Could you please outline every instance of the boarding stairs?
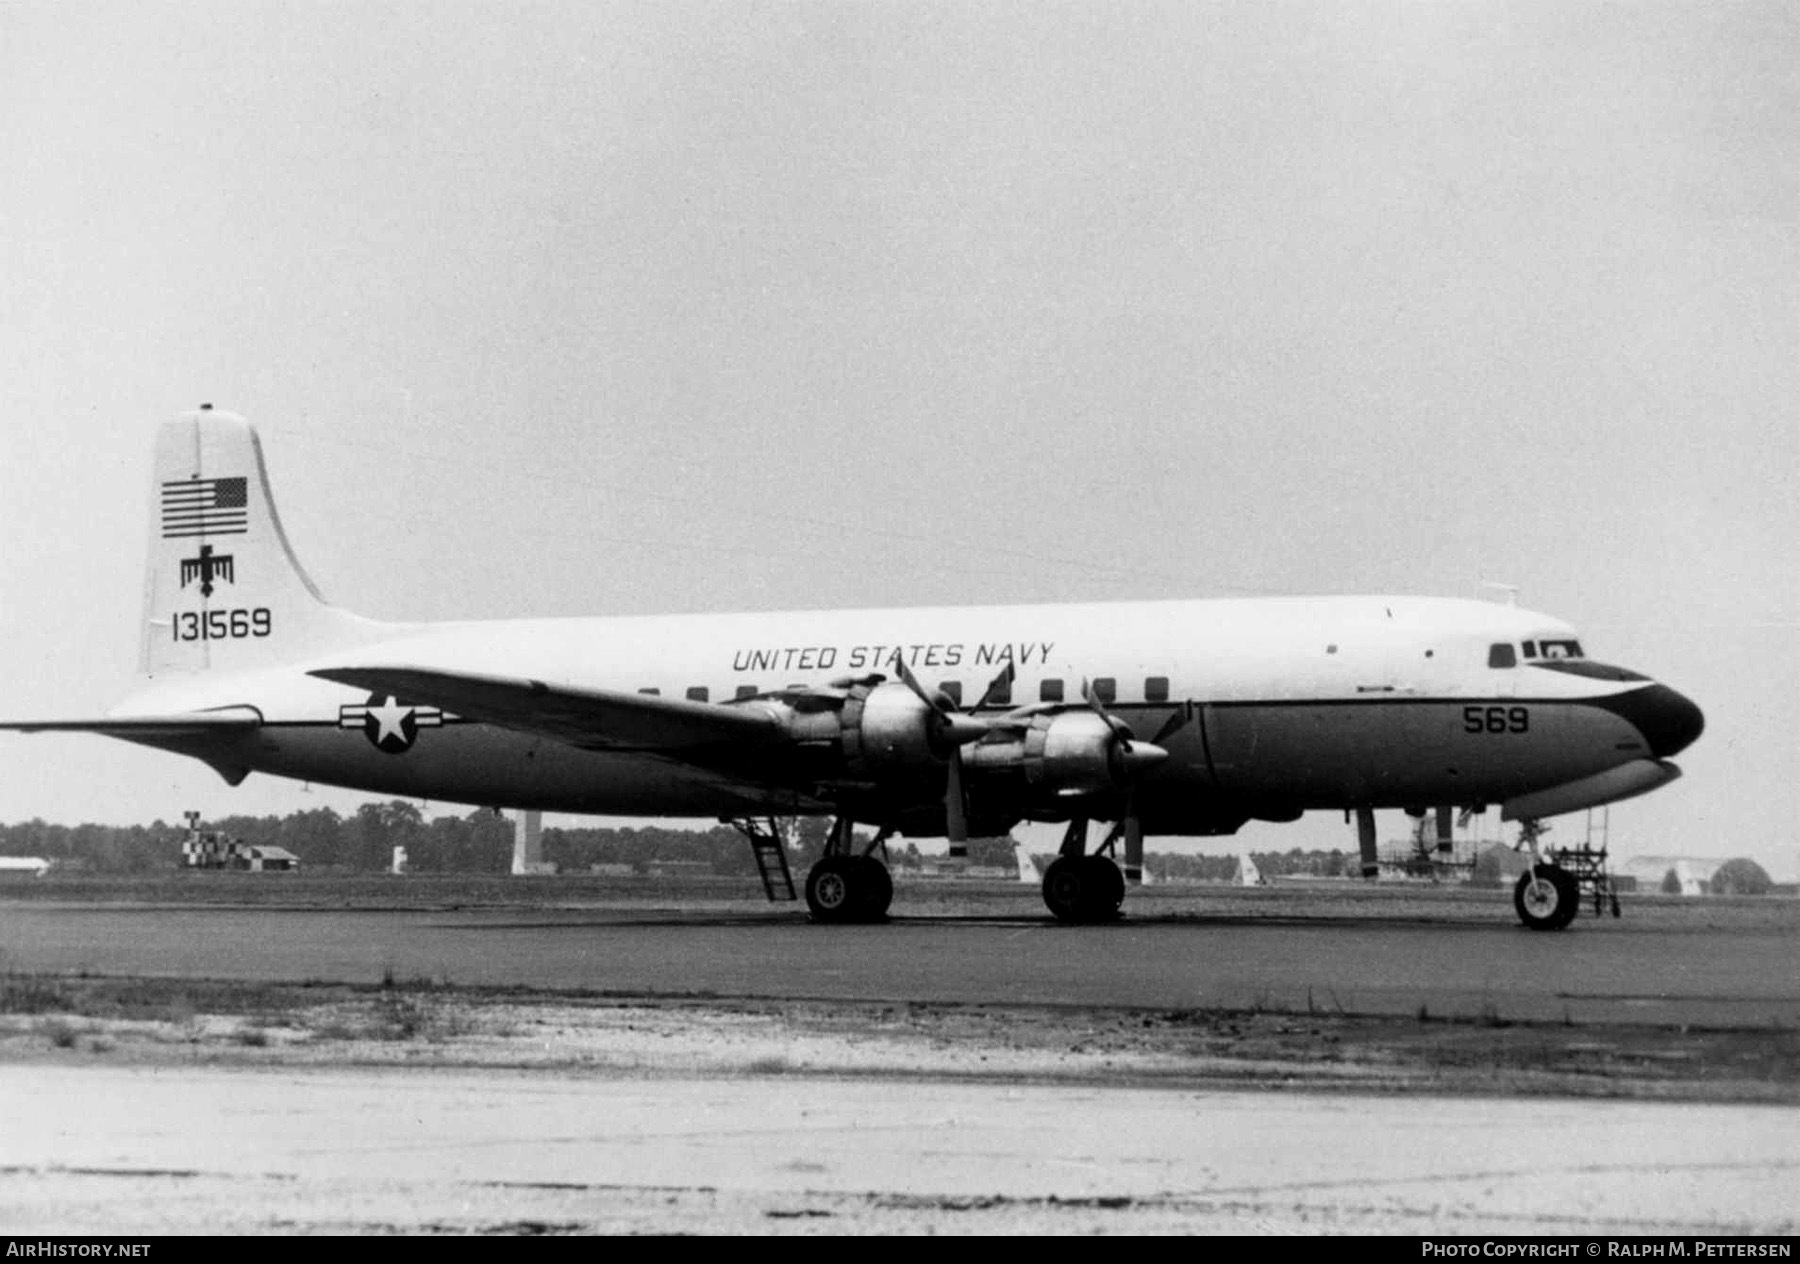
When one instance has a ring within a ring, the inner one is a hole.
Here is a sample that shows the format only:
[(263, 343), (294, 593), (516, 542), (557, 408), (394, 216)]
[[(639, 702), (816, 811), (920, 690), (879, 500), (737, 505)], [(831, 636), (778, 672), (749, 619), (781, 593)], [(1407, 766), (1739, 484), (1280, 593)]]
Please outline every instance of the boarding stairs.
[(773, 818), (733, 820), (729, 822), (750, 840), (756, 865), (769, 901), (795, 901), (798, 897), (787, 858), (783, 834), (779, 822)]

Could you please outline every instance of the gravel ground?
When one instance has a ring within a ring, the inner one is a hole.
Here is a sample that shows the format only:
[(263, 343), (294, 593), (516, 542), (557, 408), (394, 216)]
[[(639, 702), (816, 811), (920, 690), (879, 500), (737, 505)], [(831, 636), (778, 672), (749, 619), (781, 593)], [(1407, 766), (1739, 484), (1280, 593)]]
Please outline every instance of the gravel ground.
[(561, 1069), (627, 1074), (720, 1075), (747, 1074), (911, 1076), (1046, 1083), (1130, 1083), (1196, 1087), (1306, 1087), (1324, 1090), (1463, 1092), (1800, 1105), (1800, 1033), (1786, 1030), (1707, 1030), (1386, 1018), (1333, 1014), (1092, 1009), (1072, 1007), (757, 1001), (677, 1001), (410, 985), (372, 988), (119, 978), (35, 979), (11, 976), (0, 981), (0, 1059), (268, 1066), (369, 1065)]

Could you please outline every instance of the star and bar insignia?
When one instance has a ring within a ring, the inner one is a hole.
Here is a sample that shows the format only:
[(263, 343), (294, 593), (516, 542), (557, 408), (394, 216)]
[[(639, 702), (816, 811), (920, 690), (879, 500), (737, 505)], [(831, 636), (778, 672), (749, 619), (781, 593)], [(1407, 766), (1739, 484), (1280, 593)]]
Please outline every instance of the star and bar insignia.
[(360, 729), (371, 744), (384, 753), (399, 754), (409, 750), (416, 740), (419, 729), (442, 726), (445, 713), (434, 707), (403, 704), (390, 695), (372, 694), (366, 703), (341, 705), (338, 724), (341, 729), (351, 730)]

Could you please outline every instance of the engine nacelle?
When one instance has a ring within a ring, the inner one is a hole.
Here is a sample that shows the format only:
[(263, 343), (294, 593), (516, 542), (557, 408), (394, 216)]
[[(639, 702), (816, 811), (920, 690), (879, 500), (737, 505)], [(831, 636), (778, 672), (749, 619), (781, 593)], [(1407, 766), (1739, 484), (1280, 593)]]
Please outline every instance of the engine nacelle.
[(946, 720), (907, 686), (898, 682), (869, 685), (858, 684), (838, 701), (799, 706), (784, 702), (773, 704), (785, 730), (799, 745), (834, 749), (840, 753), (845, 772), (873, 778), (920, 773), (941, 768), (948, 757), (953, 739), (946, 734)]
[(984, 742), (968, 749), (963, 757), (968, 768), (984, 770), (1022, 770), (1027, 782), (1035, 788), (1060, 795), (1101, 793), (1124, 788), (1130, 773), (1121, 754), (1121, 736), (1106, 719), (1090, 710), (1070, 710), (1051, 715), (1033, 715), (1026, 730), (1013, 740)]
[(874, 686), (866, 694), (856, 691), (840, 713), (841, 740), (847, 764), (874, 772), (918, 770), (943, 764), (949, 752), (941, 747), (937, 734), (940, 723), (938, 713), (904, 684), (891, 683)]

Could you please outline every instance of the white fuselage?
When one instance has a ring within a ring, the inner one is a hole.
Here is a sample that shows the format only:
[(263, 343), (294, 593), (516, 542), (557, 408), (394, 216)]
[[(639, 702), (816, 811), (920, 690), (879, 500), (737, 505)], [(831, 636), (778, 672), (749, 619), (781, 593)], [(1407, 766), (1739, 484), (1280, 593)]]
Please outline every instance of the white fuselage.
[[(1575, 629), (1545, 616), (1492, 603), (1409, 597), (1323, 597), (513, 621), (405, 627), (372, 646), (244, 673), (210, 672), (158, 681), (123, 704), (118, 715), (253, 706), (264, 721), (255, 731), (183, 747), (233, 776), (247, 770), (437, 800), (591, 813), (701, 815), (830, 810), (833, 802), (804, 778), (782, 778), (778, 759), (747, 771), (627, 751), (585, 749), (532, 733), (474, 723), (315, 678), (308, 671), (370, 660), (543, 681), (552, 686), (643, 693), (751, 708), (764, 692), (880, 673), (892, 680), (897, 652), (923, 683), (973, 707), (1003, 668), (1014, 668), (1010, 699), (990, 699), (988, 711), (1080, 698), (1091, 682), (1108, 712), (1170, 752), (1136, 790), (1147, 833), (1222, 833), (1248, 817), (1287, 819), (1305, 809), (1499, 803), (1670, 754), (1636, 716), (1648, 703), (1620, 701), (1656, 689), (1692, 709), (1678, 694), (1626, 671), (1574, 671), (1525, 652), (1538, 644), (1573, 644)], [(1055, 819), (1073, 811), (1067, 803), (1008, 801), (1006, 814)], [(1495, 645), (1512, 646), (1514, 665), (1493, 667)], [(975, 780), (969, 794), (979, 808), (984, 788)]]

